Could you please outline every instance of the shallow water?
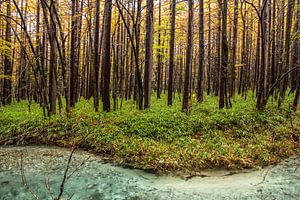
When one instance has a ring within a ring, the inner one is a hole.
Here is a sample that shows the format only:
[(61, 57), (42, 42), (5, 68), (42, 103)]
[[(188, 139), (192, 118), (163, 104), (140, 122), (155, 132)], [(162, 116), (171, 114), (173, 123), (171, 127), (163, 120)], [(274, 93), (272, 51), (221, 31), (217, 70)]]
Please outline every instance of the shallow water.
[[(69, 174), (75, 172), (68, 180), (65, 185), (63, 199), (70, 197), (73, 199), (107, 200), (113, 199), (117, 200), (130, 199), (134, 200), (143, 199), (176, 199), (180, 200), (197, 199), (300, 199), (300, 156), (292, 158), (274, 167), (270, 167), (262, 170), (242, 173), (226, 176), (224, 171), (219, 171), (205, 172), (211, 177), (197, 177), (187, 180), (187, 181), (178, 177), (164, 176), (157, 176), (140, 170), (128, 169), (123, 168), (104, 163), (103, 159), (83, 151), (75, 151), (69, 170)], [(0, 199), (6, 200), (17, 199), (17, 200), (34, 199), (33, 195), (22, 185), (21, 164), (21, 154), (23, 159), (24, 172), (29, 188), (41, 199), (52, 199), (58, 195), (61, 181), (62, 181), (67, 161), (70, 154), (70, 149), (66, 149), (54, 147), (36, 146), (30, 146), (28, 147), (0, 147)], [(79, 167), (84, 162), (83, 166)]]

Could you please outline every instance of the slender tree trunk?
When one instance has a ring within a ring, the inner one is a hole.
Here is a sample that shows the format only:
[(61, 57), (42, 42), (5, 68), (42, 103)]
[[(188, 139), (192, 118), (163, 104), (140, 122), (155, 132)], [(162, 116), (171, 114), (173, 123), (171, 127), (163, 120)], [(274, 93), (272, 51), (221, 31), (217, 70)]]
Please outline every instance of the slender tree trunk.
[(12, 34), (11, 27), (11, 18), (10, 20), (11, 12), (11, 5), (10, 0), (8, 0), (7, 5), (7, 10), (6, 15), (7, 15), (6, 19), (5, 40), (9, 50), (8, 51), (5, 55), (4, 60), (4, 75), (5, 77), (3, 87), (3, 91), (2, 102), (4, 105), (11, 104), (12, 100), (12, 76), (13, 68), (11, 58), (11, 38)]
[[(52, 20), (50, 20), (49, 28), (50, 34), (49, 32), (50, 51), (50, 55), (49, 82), (49, 96), (50, 110), (50, 114), (56, 114), (56, 104), (57, 82), (56, 78), (57, 62), (57, 56), (56, 52), (57, 50), (55, 41), (56, 33), (56, 26)], [(54, 16), (53, 6), (56, 2), (54, 0), (52, 3), (51, 1), (50, 15)]]
[(174, 45), (175, 35), (175, 25), (176, 7), (176, 0), (171, 0), (171, 12), (170, 25), (171, 23), (170, 30), (170, 43), (169, 62), (169, 70), (168, 89), (168, 105), (170, 106), (172, 105), (173, 89), (174, 88), (173, 83), (174, 79), (173, 75), (174, 71), (174, 53), (175, 49)]
[(231, 46), (232, 48), (231, 65), (231, 76), (230, 93), (230, 97), (233, 97), (235, 92), (235, 77), (236, 75), (235, 70), (236, 58), (237, 40), (238, 16), (238, 4), (239, 0), (234, 0), (234, 14), (233, 31), (232, 42)]
[(151, 89), (152, 69), (152, 60), (153, 54), (152, 56), (153, 49), (152, 51), (153, 45), (153, 0), (147, 0), (147, 9), (146, 28), (146, 32), (145, 51), (145, 62), (144, 81), (144, 107), (145, 109), (150, 108)]
[(204, 70), (204, 9), (203, 0), (199, 0), (199, 62), (198, 77), (197, 94), (197, 98), (198, 102), (202, 102), (203, 100), (203, 88)]
[(161, 82), (162, 72), (162, 63), (161, 40), (161, 6), (161, 0), (159, 0), (159, 13), (158, 20), (159, 25), (158, 32), (158, 44), (157, 61), (157, 98), (160, 99), (161, 97), (161, 88), (162, 80)]
[(216, 35), (216, 53), (215, 58), (214, 75), (214, 90), (215, 96), (218, 96), (219, 94), (220, 77), (221, 59), (221, 54), (220, 56), (221, 48), (221, 16), (222, 14), (221, 9), (221, 5), (218, 5), (218, 16), (217, 14), (218, 23)]
[(111, 42), (111, 21), (112, 13), (111, 15), (112, 9), (112, 0), (105, 0), (105, 6), (104, 27), (103, 47), (102, 62), (102, 68), (104, 77), (103, 82), (102, 96), (103, 106), (103, 111), (108, 112), (110, 111), (110, 86), (111, 66), (110, 46)]
[(77, 9), (76, 9), (78, 2), (78, 0), (72, 0), (72, 12), (71, 21), (72, 19), (71, 26), (71, 41), (70, 48), (71, 46), (70, 53), (70, 71), (69, 75), (70, 83), (70, 106), (74, 108), (76, 101), (76, 97), (78, 82), (78, 56), (78, 39), (79, 41), (77, 30), (78, 32), (78, 22)]
[(211, 13), (210, 0), (209, 0), (208, 5), (208, 42), (207, 46), (208, 44), (207, 55), (208, 64), (207, 75), (207, 94), (210, 95), (211, 89), (211, 72), (212, 74), (211, 65)]
[[(285, 73), (288, 71), (290, 62), (290, 45), (291, 31), (292, 23), (293, 9), (295, 0), (288, 0), (288, 4), (287, 17), (286, 23), (285, 40), (285, 45), (283, 59), (283, 68), (282, 72)], [(280, 88), (280, 97), (278, 102), (278, 106), (280, 106), (283, 101), (285, 97), (285, 95), (288, 85), (288, 77), (289, 76), (285, 77), (281, 83)]]
[(188, 27), (187, 44), (186, 57), (186, 61), (185, 66), (186, 64), (185, 71), (184, 90), (182, 106), (182, 111), (187, 112), (188, 112), (189, 106), (189, 98), (190, 78), (192, 61), (192, 50), (193, 46), (192, 42), (193, 38), (193, 7), (194, 3), (193, 0), (188, 0)]
[(94, 41), (94, 60), (93, 58), (94, 68), (93, 67), (94, 75), (93, 82), (94, 88), (94, 106), (95, 112), (98, 112), (99, 110), (99, 62), (100, 64), (99, 57), (99, 37), (100, 19), (100, 0), (97, 0), (96, 3), (95, 22)]
[(227, 34), (227, 0), (223, 0), (222, 9), (222, 34), (221, 41), (222, 45), (221, 54), (221, 62), (220, 81), (220, 88), (219, 103), (219, 107), (220, 109), (224, 108), (226, 99), (227, 73), (228, 59), (228, 53)]

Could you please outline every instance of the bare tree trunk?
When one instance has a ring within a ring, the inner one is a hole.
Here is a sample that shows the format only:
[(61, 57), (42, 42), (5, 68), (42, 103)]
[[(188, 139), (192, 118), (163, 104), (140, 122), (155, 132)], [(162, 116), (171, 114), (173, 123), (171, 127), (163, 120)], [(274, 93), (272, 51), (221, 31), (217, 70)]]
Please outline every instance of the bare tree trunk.
[[(288, 0), (288, 4), (287, 17), (286, 23), (285, 40), (285, 45), (283, 59), (283, 68), (282, 73), (286, 73), (288, 71), (290, 62), (290, 42), (292, 22), (293, 9), (295, 0)], [(281, 83), (280, 88), (280, 97), (278, 102), (278, 106), (282, 105), (281, 104), (285, 98), (285, 94), (288, 86), (288, 77), (289, 76), (285, 77)]]
[(232, 42), (231, 46), (232, 48), (231, 65), (231, 76), (230, 93), (230, 97), (233, 97), (235, 92), (235, 77), (236, 75), (235, 70), (236, 58), (237, 40), (237, 35), (238, 17), (238, 0), (235, 0), (234, 3), (234, 14), (233, 31)]
[[(55, 41), (56, 33), (56, 26), (52, 20), (50, 20), (49, 29), (49, 31), (50, 53), (49, 80), (49, 96), (50, 110), (50, 114), (56, 114), (56, 94), (57, 90), (56, 89), (57, 84), (56, 75), (57, 65), (56, 58), (57, 60), (56, 52), (57, 50)], [(53, 15), (53, 4), (57, 3), (53, 0), (50, 5), (51, 6), (50, 11), (50, 15), (54, 16)]]
[(69, 75), (70, 85), (70, 106), (73, 107), (75, 106), (76, 100), (76, 96), (78, 83), (77, 79), (78, 75), (78, 39), (80, 39), (76, 36), (78, 36), (77, 30), (78, 32), (78, 22), (77, 9), (76, 9), (78, 2), (78, 0), (72, 0), (72, 12), (71, 21), (72, 19), (71, 26), (71, 42), (70, 47), (71, 45), (70, 54), (70, 71)]
[(192, 61), (192, 50), (193, 46), (192, 42), (193, 34), (193, 7), (194, 3), (193, 0), (188, 0), (188, 13), (189, 11), (188, 20), (188, 30), (187, 41), (186, 60), (185, 75), (184, 86), (184, 90), (182, 106), (182, 111), (187, 112), (188, 112), (189, 108), (189, 95), (190, 81), (190, 77)]
[(4, 60), (4, 75), (5, 77), (3, 87), (3, 92), (2, 101), (3, 105), (11, 104), (12, 100), (12, 75), (13, 69), (10, 53), (11, 55), (11, 38), (12, 34), (11, 27), (11, 18), (10, 20), (11, 12), (11, 5), (10, 0), (8, 0), (7, 5), (7, 10), (6, 15), (7, 15), (6, 19), (5, 40), (9, 50), (8, 51), (5, 55)]
[(103, 111), (108, 112), (110, 111), (110, 86), (111, 66), (110, 46), (111, 42), (111, 19), (112, 13), (111, 15), (112, 9), (112, 0), (105, 0), (105, 6), (104, 27), (103, 47), (102, 62), (102, 67), (104, 79), (103, 80), (102, 98), (103, 104)]
[(93, 80), (94, 94), (94, 106), (95, 112), (98, 112), (99, 110), (99, 62), (100, 64), (99, 57), (99, 37), (100, 19), (100, 0), (97, 0), (96, 2), (95, 21), (94, 41), (94, 57), (93, 61), (94, 67), (94, 76)]
[(161, 40), (161, 6), (161, 0), (159, 0), (159, 13), (158, 20), (159, 25), (158, 34), (158, 44), (157, 61), (157, 98), (160, 99), (161, 97), (161, 91), (162, 79), (161, 81), (162, 73), (162, 61)]
[(222, 7), (222, 34), (221, 41), (222, 45), (221, 54), (221, 61), (220, 80), (220, 88), (219, 103), (219, 107), (220, 109), (224, 108), (226, 99), (227, 74), (228, 58), (228, 53), (227, 34), (227, 0), (223, 0)]
[(212, 74), (211, 65), (211, 13), (210, 0), (209, 0), (208, 5), (208, 41), (207, 58), (208, 62), (207, 77), (207, 94), (210, 95), (211, 89), (211, 72)]
[(258, 110), (262, 110), (265, 108), (266, 102), (265, 97), (266, 93), (265, 88), (265, 76), (266, 66), (268, 62), (267, 49), (268, 49), (269, 37), (268, 39), (269, 33), (268, 35), (269, 29), (268, 31), (269, 24), (268, 26), (269, 21), (268, 17), (269, 13), (269, 7), (268, 0), (263, 0), (260, 16), (259, 14), (260, 21), (261, 39), (261, 62), (259, 72), (259, 83), (258, 87), (257, 100), (256, 107)]
[(176, 0), (171, 0), (171, 13), (170, 24), (171, 22), (170, 31), (170, 40), (169, 65), (169, 70), (168, 89), (168, 105), (171, 106), (172, 104), (173, 91), (174, 85), (173, 87), (174, 76), (173, 78), (174, 70), (174, 53), (175, 49), (174, 45), (175, 35), (175, 25), (176, 7)]
[(204, 48), (204, 9), (203, 0), (199, 0), (199, 62), (198, 77), (197, 94), (197, 98), (198, 102), (202, 102), (203, 100), (203, 88), (204, 70), (204, 53), (205, 55)]
[(150, 108), (151, 89), (152, 69), (152, 60), (153, 54), (152, 56), (153, 42), (153, 0), (147, 0), (147, 9), (146, 28), (146, 32), (145, 51), (145, 57), (144, 86), (144, 107), (145, 109)]

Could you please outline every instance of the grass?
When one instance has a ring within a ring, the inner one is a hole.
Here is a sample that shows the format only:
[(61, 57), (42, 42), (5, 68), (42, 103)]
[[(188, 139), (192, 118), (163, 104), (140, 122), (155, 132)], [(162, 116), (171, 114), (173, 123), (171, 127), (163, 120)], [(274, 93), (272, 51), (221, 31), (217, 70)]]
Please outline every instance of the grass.
[(48, 119), (43, 119), (41, 110), (37, 104), (32, 105), (32, 111), (28, 113), (28, 102), (23, 102), (0, 108), (0, 144), (26, 145), (33, 144), (44, 144), (68, 147), (74, 143), (80, 143), (80, 147), (91, 150), (95, 153), (108, 156), (117, 164), (153, 171), (159, 173), (194, 173), (206, 168), (227, 168), (231, 169), (259, 167), (277, 163), (281, 160), (294, 155), (300, 152), (300, 114), (292, 112), (288, 107), (293, 98), (288, 98), (282, 108), (278, 108), (270, 102), (265, 112), (259, 112), (255, 110), (255, 100), (250, 98), (245, 100), (237, 96), (232, 109), (218, 110), (218, 101), (216, 97), (206, 96), (203, 104), (198, 104), (193, 99), (192, 112), (188, 115), (181, 112), (181, 102), (177, 99), (172, 107), (166, 106), (166, 96), (157, 101), (153, 96), (151, 110), (138, 111), (132, 101), (124, 101), (122, 109), (109, 113), (97, 113), (93, 111), (92, 101), (81, 100), (73, 111), (72, 118), (54, 116)]

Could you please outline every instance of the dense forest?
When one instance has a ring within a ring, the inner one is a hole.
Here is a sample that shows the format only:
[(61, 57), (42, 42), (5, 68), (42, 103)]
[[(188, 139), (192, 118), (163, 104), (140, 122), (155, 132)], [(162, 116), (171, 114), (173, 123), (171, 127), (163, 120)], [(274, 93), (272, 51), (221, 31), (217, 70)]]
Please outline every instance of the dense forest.
[(166, 105), (171, 106), (177, 95), (182, 101), (182, 111), (189, 111), (192, 99), (202, 103), (205, 94), (218, 96), (220, 109), (232, 107), (236, 94), (241, 95), (245, 100), (250, 95), (256, 97), (256, 108), (263, 111), (270, 97), (281, 105), (287, 95), (294, 94), (292, 109), (297, 110), (300, 87), (300, 50), (299, 37), (300, 17), (299, 0), (283, 0), (279, 1), (263, 0), (248, 1), (206, 0), (193, 1), (137, 0), (94, 0), (71, 0), (42, 0), (38, 1), (18, 0), (2, 0), (0, 18), (1, 35), (0, 62), (0, 93), (2, 105), (10, 104), (14, 101), (28, 100), (29, 104), (34, 101), (40, 104), (45, 117), (65, 112), (70, 114), (72, 109), (81, 98), (93, 99), (95, 112), (99, 112), (99, 101), (103, 104), (102, 108), (104, 112), (120, 109), (123, 101), (133, 100), (139, 110), (151, 108), (151, 96), (155, 95), (159, 99), (162, 93), (167, 95)]

